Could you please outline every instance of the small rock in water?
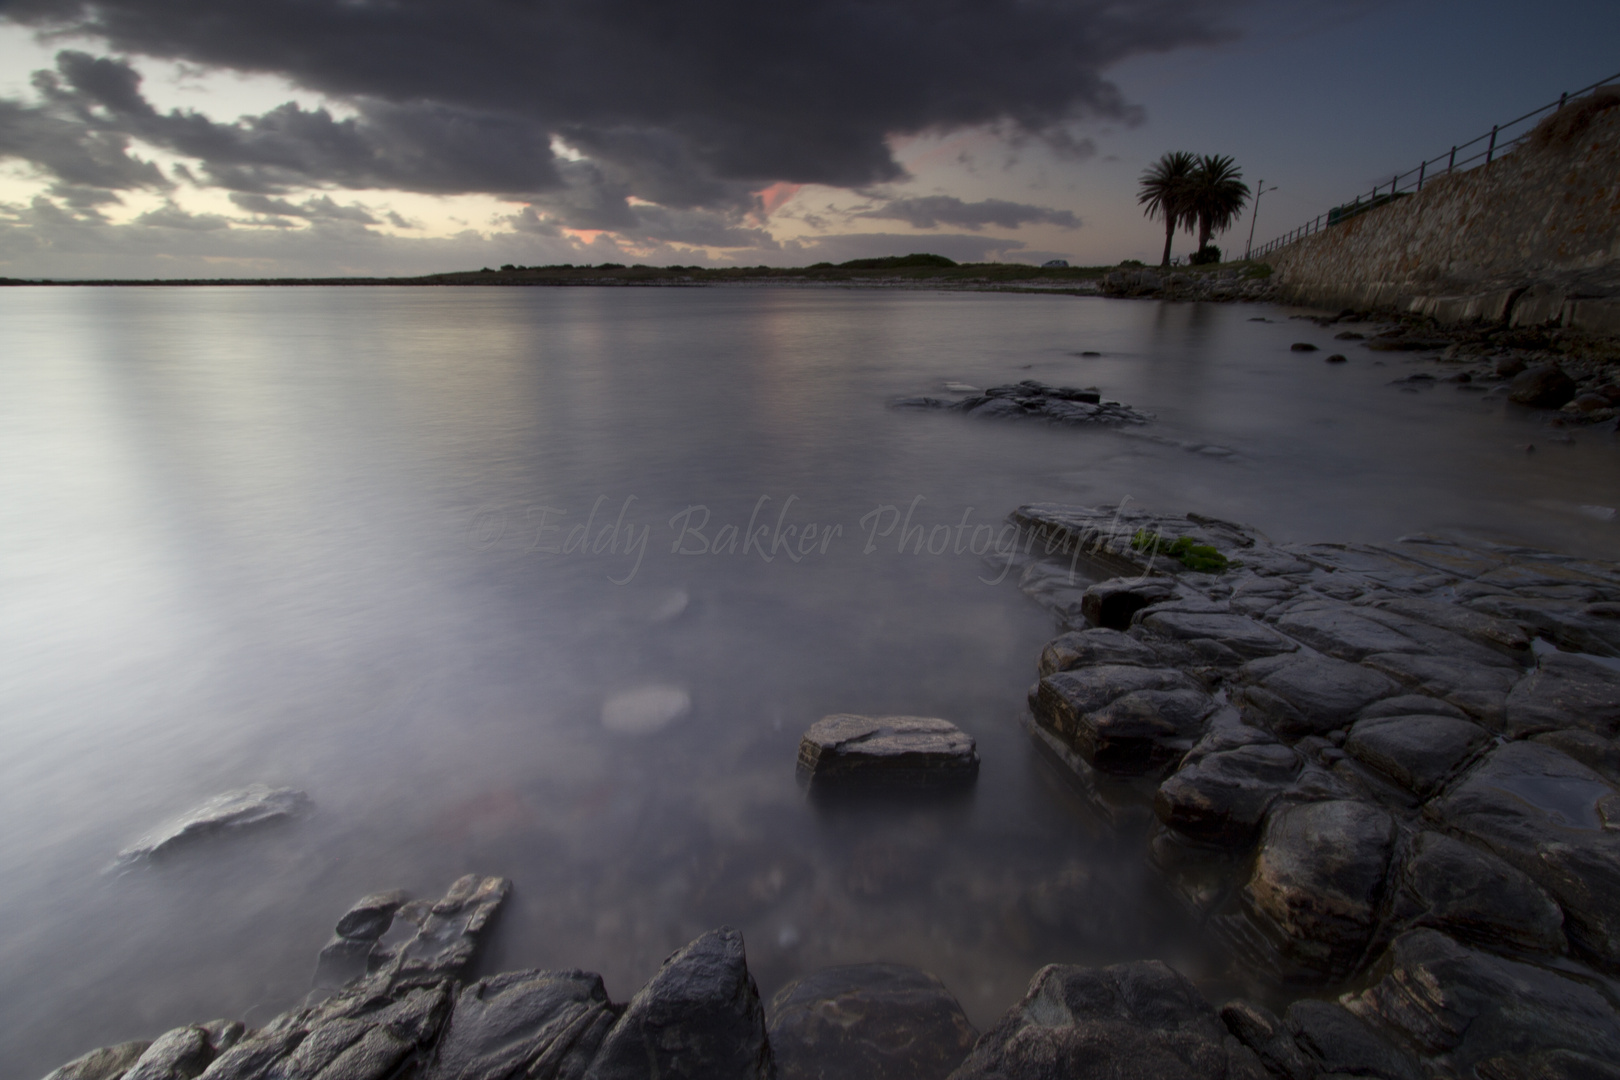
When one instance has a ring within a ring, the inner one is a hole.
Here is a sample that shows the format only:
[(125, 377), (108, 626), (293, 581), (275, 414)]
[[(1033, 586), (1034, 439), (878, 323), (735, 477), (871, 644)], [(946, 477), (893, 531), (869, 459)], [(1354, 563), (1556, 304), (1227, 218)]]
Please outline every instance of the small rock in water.
[(1325, 358), (1327, 363), (1347, 363), (1347, 357), (1342, 354), (1331, 354)]
[(897, 783), (908, 786), (954, 785), (973, 782), (980, 764), (973, 738), (943, 719), (908, 716), (870, 717), (841, 714), (821, 718), (805, 733), (800, 745), (798, 758), (799, 770), (817, 784)]
[(687, 691), (679, 687), (669, 686), (650, 686), (613, 695), (604, 702), (601, 712), (601, 725), (608, 731), (623, 734), (648, 734), (656, 732), (685, 717), (691, 710), (691, 699)]
[(1313, 344), (1305, 342), (1295, 342), (1290, 347), (1291, 351), (1298, 352), (1306, 352), (1317, 351), (1318, 347)]
[(944, 388), (947, 392), (958, 393), (976, 394), (981, 392), (980, 389), (964, 382), (954, 381), (949, 381), (944, 384)]
[(1102, 355), (1100, 351), (1092, 350), (1086, 350), (1079, 353), (1083, 357), (1099, 357)]
[(150, 833), (119, 853), (116, 865), (122, 867), (165, 854), (175, 847), (219, 831), (240, 829), (292, 816), (306, 809), (311, 804), (306, 794), (293, 788), (272, 788), (262, 784), (256, 784), (216, 796), (181, 817)]

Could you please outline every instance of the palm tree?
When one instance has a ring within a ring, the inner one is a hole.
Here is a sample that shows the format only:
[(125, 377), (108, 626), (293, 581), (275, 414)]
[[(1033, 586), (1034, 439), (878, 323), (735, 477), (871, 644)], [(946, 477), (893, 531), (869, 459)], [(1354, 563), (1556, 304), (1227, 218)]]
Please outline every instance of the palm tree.
[(1203, 155), (1196, 164), (1191, 181), (1189, 228), (1193, 219), (1197, 221), (1200, 252), (1208, 246), (1212, 233), (1224, 232), (1237, 220), (1248, 200), (1250, 188), (1240, 180), (1242, 175), (1231, 156)]
[(1138, 202), (1146, 207), (1144, 212), (1150, 219), (1157, 216), (1165, 220), (1166, 238), (1161, 267), (1169, 267), (1174, 232), (1179, 224), (1188, 223), (1192, 220), (1192, 210), (1189, 199), (1194, 175), (1197, 170), (1198, 160), (1192, 153), (1172, 152), (1164, 155), (1141, 175)]

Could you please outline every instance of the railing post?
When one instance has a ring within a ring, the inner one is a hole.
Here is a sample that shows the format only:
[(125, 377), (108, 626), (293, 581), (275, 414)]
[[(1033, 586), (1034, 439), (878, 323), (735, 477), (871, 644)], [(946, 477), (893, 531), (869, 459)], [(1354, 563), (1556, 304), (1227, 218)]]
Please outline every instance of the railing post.
[(1448, 174), (1454, 170), (1457, 147), (1454, 145), (1451, 149), (1448, 167)]
[(1556, 111), (1561, 111), (1567, 101), (1568, 93), (1564, 91), (1561, 95)]
[(1420, 164), (1419, 175), (1417, 186), (1417, 190), (1420, 194), (1423, 187), (1427, 162), (1425, 161)]
[(1498, 126), (1493, 124), (1487, 152), (1487, 166), (1493, 160), (1494, 150), (1497, 138)]
[(1397, 190), (1399, 178), (1399, 174), (1395, 174), (1397, 175), (1392, 179), (1391, 200), (1393, 200)]

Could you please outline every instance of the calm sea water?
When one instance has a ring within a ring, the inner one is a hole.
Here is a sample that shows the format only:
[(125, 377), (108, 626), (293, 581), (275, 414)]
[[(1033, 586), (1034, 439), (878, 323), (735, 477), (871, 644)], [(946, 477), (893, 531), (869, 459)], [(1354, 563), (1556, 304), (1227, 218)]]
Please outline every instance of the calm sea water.
[[(1115, 835), (1031, 747), (1018, 722), (1049, 619), (969, 550), (1022, 501), (1134, 502), (1252, 522), (1278, 540), (1383, 540), (1414, 531), (1461, 530), (1615, 559), (1616, 440), (1584, 433), (1556, 444), (1533, 416), (1449, 386), (1413, 395), (1387, 384), (1408, 372), (1275, 309), (1034, 296), (819, 290), (31, 289), (0, 290), (0, 1055), (8, 1075), (31, 1077), (88, 1048), (223, 1014), (261, 1022), (300, 998), (332, 922), (359, 894), (397, 886), (430, 896), (465, 871), (507, 875), (517, 886), (484, 964), (594, 968), (625, 999), (672, 949), (720, 922), (741, 927), (762, 992), (817, 966), (886, 958), (936, 971), (983, 1026), (1016, 999), (1039, 964), (1162, 956), (1219, 989), (1223, 962), (1144, 869), (1138, 837)], [(807, 724), (833, 711), (944, 715), (978, 738), (984, 769), (972, 799), (951, 805), (829, 808), (808, 803), (793, 777), (794, 747)], [(1160, 418), (1145, 431), (1063, 430), (885, 410), (888, 397), (1029, 379), (1100, 389)], [(307, 790), (315, 807), (302, 821), (203, 844), (135, 874), (104, 872), (119, 850), (154, 825), (220, 791), (259, 781)], [(683, 697), (690, 709), (664, 727), (624, 706)], [(1287, 349), (1297, 339), (1345, 349), (1348, 366)]]

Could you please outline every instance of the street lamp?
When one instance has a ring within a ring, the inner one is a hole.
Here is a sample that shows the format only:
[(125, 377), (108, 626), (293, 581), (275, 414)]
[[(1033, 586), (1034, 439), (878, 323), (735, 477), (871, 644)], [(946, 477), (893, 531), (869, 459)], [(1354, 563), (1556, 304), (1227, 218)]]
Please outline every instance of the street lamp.
[(1267, 191), (1275, 191), (1280, 189), (1275, 185), (1267, 190), (1263, 178), (1259, 183), (1252, 206), (1251, 219), (1251, 229), (1245, 255), (1245, 261), (1249, 260), (1252, 249), (1255, 226), (1257, 219), (1259, 198)]

